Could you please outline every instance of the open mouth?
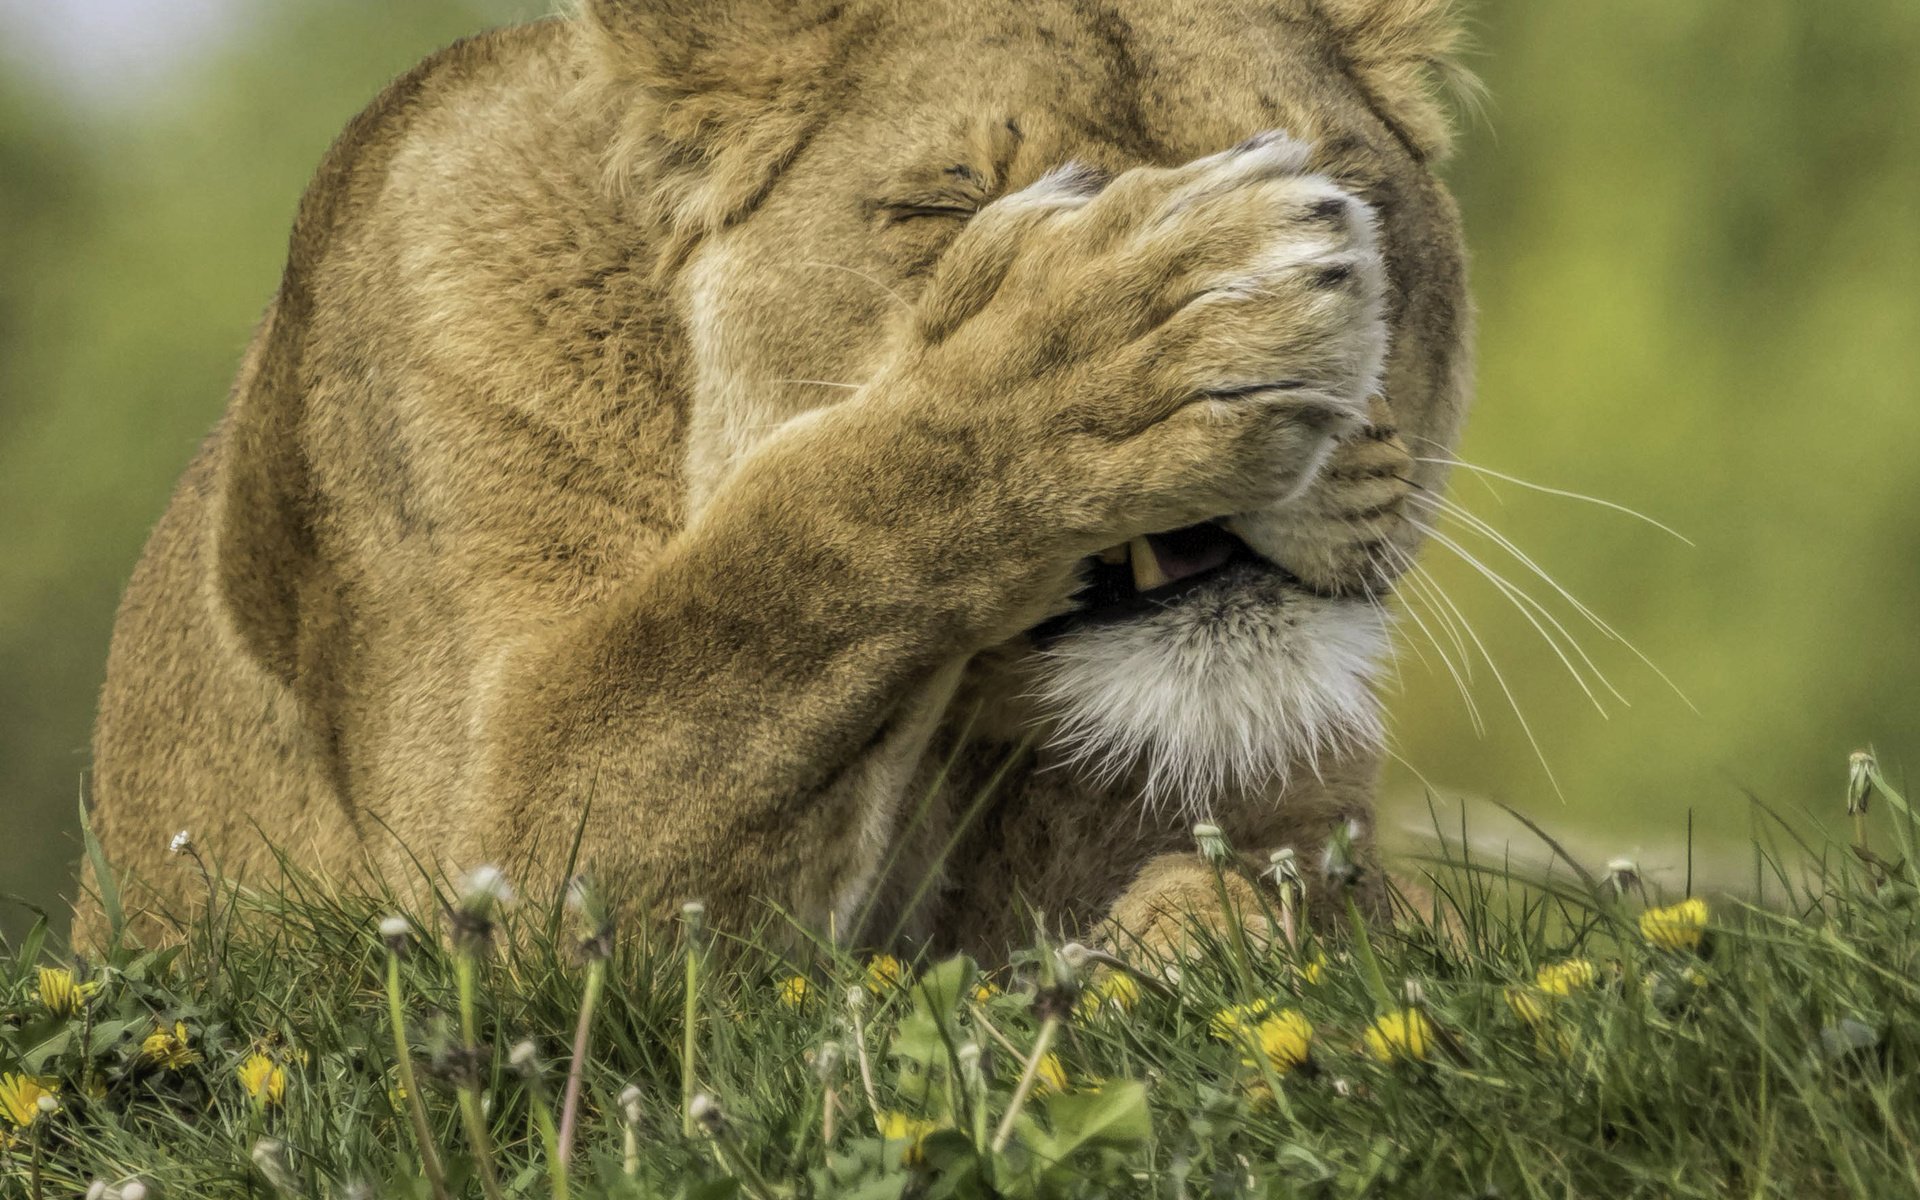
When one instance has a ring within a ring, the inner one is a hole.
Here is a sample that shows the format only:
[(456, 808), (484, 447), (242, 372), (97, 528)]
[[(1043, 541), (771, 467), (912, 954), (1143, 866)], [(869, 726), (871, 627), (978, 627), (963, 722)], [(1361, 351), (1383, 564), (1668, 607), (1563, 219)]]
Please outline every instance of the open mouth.
[(1042, 623), (1030, 632), (1033, 639), (1046, 641), (1081, 625), (1119, 620), (1174, 602), (1194, 588), (1239, 566), (1292, 578), (1292, 573), (1264, 558), (1216, 522), (1207, 522), (1179, 529), (1137, 537), (1088, 560), (1083, 588), (1075, 595), (1076, 609)]

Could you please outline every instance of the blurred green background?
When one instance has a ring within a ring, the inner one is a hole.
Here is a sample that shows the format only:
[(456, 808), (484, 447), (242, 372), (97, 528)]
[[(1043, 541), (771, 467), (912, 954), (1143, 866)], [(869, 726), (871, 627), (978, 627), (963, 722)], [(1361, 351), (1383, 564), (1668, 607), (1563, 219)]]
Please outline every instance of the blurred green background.
[[(1624, 646), (1580, 622), (1550, 588), (1488, 540), (1443, 523), (1442, 531), (1555, 610), (1632, 706), (1593, 683), (1610, 715), (1597, 712), (1513, 602), (1455, 554), (1435, 545), (1425, 561), (1498, 667), (1414, 602), (1454, 662), (1476, 659), (1469, 687), (1488, 728), (1479, 735), (1436, 649), (1410, 622), (1395, 711), (1394, 825), (1424, 820), (1422, 789), (1514, 803), (1594, 858), (1634, 852), (1662, 879), (1677, 882), (1692, 809), (1699, 871), (1735, 884), (1749, 868), (1748, 789), (1783, 809), (1834, 819), (1848, 750), (1872, 742), (1897, 780), (1920, 751), (1920, 605), (1920, 119), (1920, 7), (1911, 0), (1615, 0), (1482, 0), (1473, 62), (1491, 97), (1448, 170), (1467, 215), (1481, 316), (1479, 402), (1462, 454), (1471, 463), (1644, 510), (1691, 537), (1692, 547), (1601, 507), (1458, 474), (1453, 493), (1647, 654), (1694, 703), (1691, 710)], [(57, 910), (78, 851), (75, 805), (117, 592), (175, 477), (216, 415), (252, 323), (276, 284), (293, 204), (329, 139), (387, 78), (460, 33), (539, 10), (538, 0), (72, 0), (0, 0), (0, 755), (0, 890)], [(4, 905), (0, 929), (20, 929), (26, 910)]]

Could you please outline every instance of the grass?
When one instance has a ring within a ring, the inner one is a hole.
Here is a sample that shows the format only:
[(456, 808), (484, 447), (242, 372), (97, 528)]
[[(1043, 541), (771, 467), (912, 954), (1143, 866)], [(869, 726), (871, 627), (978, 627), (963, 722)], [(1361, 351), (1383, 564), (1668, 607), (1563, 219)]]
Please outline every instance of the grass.
[(757, 930), (708, 929), (696, 910), (666, 929), (611, 929), (591, 891), (506, 905), (489, 879), (456, 892), (445, 909), (395, 922), (389, 898), (335, 896), (294, 872), (271, 894), (212, 886), (221, 900), (167, 949), (123, 944), (100, 962), (55, 961), (41, 928), (0, 957), (0, 1196), (119, 1197), (927, 1197), (1164, 1195), (1616, 1197), (1883, 1196), (1920, 1194), (1920, 877), (1907, 803), (1862, 759), (1849, 788), (1862, 811), (1851, 845), (1754, 854), (1769, 883), (1766, 907), (1727, 897), (1661, 906), (1622, 871), (1598, 878), (1576, 866), (1523, 884), (1453, 847), (1434, 871), (1446, 933), (1415, 921), (1356, 928), (1334, 884), (1293, 945), (1263, 913), (1216, 937), (1200, 928), (1171, 985), (1042, 936), (1006, 970), (986, 975), (965, 959), (911, 962), (850, 956), (771, 919)]

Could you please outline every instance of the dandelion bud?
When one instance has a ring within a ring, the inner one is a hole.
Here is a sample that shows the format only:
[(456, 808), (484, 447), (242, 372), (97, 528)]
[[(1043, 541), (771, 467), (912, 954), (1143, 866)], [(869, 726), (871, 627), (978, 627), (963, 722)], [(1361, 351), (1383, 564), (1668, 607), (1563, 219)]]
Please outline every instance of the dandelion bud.
[(690, 1105), (689, 1111), (694, 1121), (706, 1131), (709, 1136), (717, 1136), (725, 1126), (725, 1115), (718, 1101), (705, 1092), (694, 1095)]
[(1403, 982), (1403, 993), (1406, 1004), (1410, 1007), (1418, 1007), (1426, 1004), (1426, 995), (1423, 984), (1415, 978), (1406, 978)]
[(492, 936), (494, 911), (512, 901), (513, 893), (502, 872), (493, 865), (483, 865), (472, 870), (463, 878), (458, 889), (456, 903), (451, 915), (453, 937), (456, 945), (463, 953), (470, 953), (484, 946)]
[(532, 1040), (522, 1040), (511, 1048), (509, 1055), (509, 1065), (525, 1077), (530, 1079), (538, 1075), (540, 1069), (537, 1057), (537, 1050)]
[(1223, 833), (1217, 825), (1202, 823), (1193, 826), (1192, 833), (1201, 855), (1213, 864), (1220, 864), (1226, 861), (1231, 850)]
[(51, 1094), (42, 1092), (35, 1101), (35, 1105), (39, 1113), (46, 1116), (50, 1116), (58, 1112), (60, 1106), (57, 1099)]
[(570, 881), (565, 894), (565, 905), (579, 920), (578, 952), (585, 960), (604, 960), (611, 956), (613, 945), (613, 927), (606, 905), (598, 891), (585, 876), (576, 876)]
[(1361, 872), (1352, 855), (1350, 842), (1343, 829), (1335, 836), (1329, 839), (1323, 851), (1321, 864), (1323, 876), (1329, 885), (1341, 887), (1351, 887), (1359, 882)]
[(188, 830), (183, 828), (174, 835), (169, 844), (169, 853), (176, 856), (186, 854), (190, 854), (196, 849)]
[(681, 914), (689, 939), (696, 942), (705, 937), (706, 907), (702, 901), (693, 900), (682, 904)]
[(119, 1193), (120, 1200), (149, 1200), (150, 1193), (146, 1183), (136, 1179), (121, 1186)]
[(499, 868), (492, 865), (482, 865), (471, 870), (461, 883), (460, 900), (463, 907), (479, 916), (487, 916), (497, 907), (511, 903), (513, 899), (512, 888)]
[[(293, 1168), (286, 1143), (276, 1138), (263, 1138), (256, 1141), (250, 1151), (250, 1156), (256, 1168), (275, 1190), (285, 1195), (296, 1196), (303, 1194), (301, 1184)], [(123, 1190), (123, 1198), (127, 1193)]]
[(1847, 811), (1850, 816), (1863, 816), (1867, 811), (1877, 765), (1871, 751), (1855, 751), (1849, 758), (1847, 793)]
[(829, 1040), (821, 1045), (814, 1059), (813, 1066), (816, 1074), (822, 1083), (831, 1083), (837, 1076), (842, 1057), (842, 1048), (838, 1042)]
[(641, 1105), (642, 1093), (638, 1087), (630, 1084), (621, 1091), (618, 1098), (623, 1120), (629, 1126), (638, 1126), (642, 1117)]
[(380, 921), (378, 928), (379, 934), (388, 951), (396, 955), (404, 955), (410, 945), (412, 928), (411, 923), (404, 917), (397, 915), (390, 915)]
[(90, 1183), (85, 1195), (85, 1200), (103, 1200), (107, 1193), (107, 1185), (104, 1180), (96, 1179)]
[(1624, 895), (1628, 890), (1639, 886), (1641, 879), (1640, 867), (1631, 859), (1621, 857), (1610, 860), (1606, 865), (1606, 878), (1617, 894)]
[(1288, 890), (1298, 886), (1301, 878), (1295, 850), (1291, 847), (1283, 847), (1272, 852), (1269, 857), (1269, 876), (1277, 887), (1283, 890)]

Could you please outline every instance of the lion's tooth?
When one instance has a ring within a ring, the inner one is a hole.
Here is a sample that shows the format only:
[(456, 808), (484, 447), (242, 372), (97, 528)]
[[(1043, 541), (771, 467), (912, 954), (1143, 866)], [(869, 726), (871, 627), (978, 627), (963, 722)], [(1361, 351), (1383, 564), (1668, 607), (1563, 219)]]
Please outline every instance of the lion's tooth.
[(1133, 539), (1128, 545), (1131, 556), (1132, 573), (1136, 590), (1143, 592), (1159, 587), (1171, 582), (1170, 578), (1163, 570), (1149, 540), (1144, 536)]
[(1127, 563), (1129, 552), (1129, 546), (1125, 542), (1108, 548), (1102, 551), (1099, 556), (1101, 562), (1108, 565), (1121, 565)]

